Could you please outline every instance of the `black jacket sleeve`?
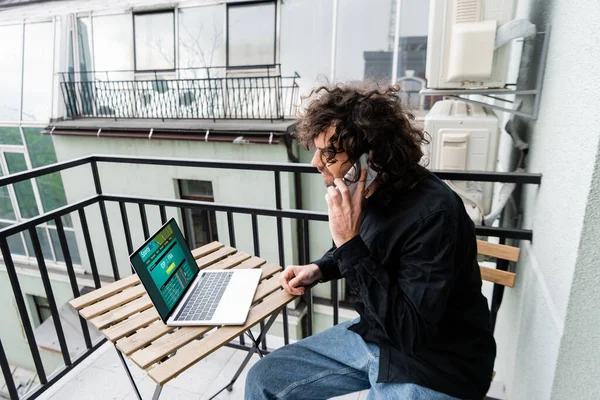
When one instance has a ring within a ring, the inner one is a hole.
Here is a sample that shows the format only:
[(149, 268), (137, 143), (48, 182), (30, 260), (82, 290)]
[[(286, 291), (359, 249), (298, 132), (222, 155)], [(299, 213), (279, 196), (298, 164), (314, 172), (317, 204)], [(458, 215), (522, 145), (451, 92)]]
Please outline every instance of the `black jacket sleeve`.
[(342, 275), (334, 259), (333, 258), (333, 254), (337, 247), (334, 246), (324, 254), (322, 258), (312, 262), (319, 267), (322, 273), (322, 278), (319, 282), (325, 282), (336, 279), (341, 279)]
[[(357, 236), (334, 251), (333, 258), (338, 263), (341, 273), (364, 304), (366, 315), (372, 319), (372, 323), (380, 327), (389, 341), (406, 354), (412, 354), (436, 332), (445, 309), (447, 301), (455, 280), (454, 256), (456, 244), (456, 222), (449, 211), (443, 210), (434, 213), (420, 220), (409, 229), (409, 237), (391, 244), (391, 260), (384, 266), (370, 257), (370, 251), (361, 238)], [(395, 271), (390, 274), (386, 268)]]

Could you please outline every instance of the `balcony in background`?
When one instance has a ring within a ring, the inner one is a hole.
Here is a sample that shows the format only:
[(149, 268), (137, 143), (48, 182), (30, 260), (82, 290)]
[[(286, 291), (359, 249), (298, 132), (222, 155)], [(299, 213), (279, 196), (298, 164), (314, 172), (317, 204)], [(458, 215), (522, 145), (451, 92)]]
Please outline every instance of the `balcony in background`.
[(64, 102), (66, 119), (97, 118), (120, 119), (199, 119), (222, 120), (230, 119), (253, 120), (280, 120), (294, 115), (299, 90), (297, 80), (300, 76), (296, 73), (288, 77), (282, 76), (280, 64), (233, 69), (224, 67), (192, 68), (163, 71), (149, 71), (139, 72), (127, 70), (115, 71), (98, 71), (66, 72), (60, 73), (60, 86)]

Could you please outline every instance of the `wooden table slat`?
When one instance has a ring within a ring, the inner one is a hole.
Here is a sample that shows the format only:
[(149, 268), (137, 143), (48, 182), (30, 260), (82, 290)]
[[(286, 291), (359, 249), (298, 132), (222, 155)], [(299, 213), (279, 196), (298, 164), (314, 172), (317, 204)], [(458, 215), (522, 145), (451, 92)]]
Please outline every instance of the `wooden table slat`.
[(148, 371), (150, 378), (159, 385), (163, 385), (183, 372), (200, 360), (252, 327), (286, 305), (297, 297), (280, 290), (279, 292), (265, 300), (265, 301), (251, 309), (245, 326), (232, 326), (222, 327), (201, 340), (190, 343), (175, 355)]
[(104, 314), (89, 320), (97, 329), (103, 329), (111, 325), (119, 322), (134, 314), (142, 311), (153, 306), (153, 305), (148, 295), (144, 295), (144, 296)]
[(82, 309), (79, 312), (82, 317), (87, 320), (112, 310), (122, 305), (132, 301), (146, 294), (146, 292), (143, 285), (135, 285), (137, 286), (130, 287), (121, 292)]
[(126, 355), (128, 355), (142, 348), (165, 334), (177, 329), (166, 325), (160, 320), (158, 320), (147, 327), (139, 330), (134, 334), (128, 337), (118, 340), (116, 344), (117, 348)]
[(223, 269), (229, 269), (238, 265), (250, 257), (250, 255), (243, 252), (239, 252), (222, 260), (218, 262), (208, 266), (204, 269), (208, 270)]
[(270, 278), (283, 269), (278, 265), (276, 264), (265, 264), (262, 268), (261, 267), (262, 271), (261, 280), (262, 280)]
[[(171, 334), (160, 337), (149, 346), (132, 354), (130, 359), (141, 368), (146, 368), (150, 366), (188, 343), (215, 328), (214, 326), (200, 326), (198, 327), (183, 327), (179, 329)], [(256, 291), (253, 302), (255, 303), (260, 301), (280, 288), (278, 279), (275, 277), (268, 280), (261, 282)]]
[(251, 257), (248, 253), (244, 252), (238, 252), (226, 258), (205, 268), (208, 269), (227, 269), (239, 264), (243, 262)]
[(122, 291), (127, 288), (138, 284), (139, 282), (138, 276), (134, 274), (90, 292), (74, 299), (69, 302), (70, 306), (77, 310), (104, 299)]
[(122, 338), (131, 333), (161, 318), (154, 307), (150, 307), (140, 313), (133, 315), (127, 319), (104, 330), (103, 329), (103, 334), (112, 342)]
[(262, 267), (267, 262), (259, 257), (253, 256), (251, 258), (239, 264), (238, 268), (243, 269), (250, 269)]
[(203, 257), (220, 249), (224, 247), (224, 245), (218, 241), (214, 241), (214, 242), (208, 244), (200, 247), (194, 250), (192, 250), (192, 254), (194, 258), (195, 259), (199, 259), (197, 258)]
[(196, 260), (196, 262), (199, 268), (202, 269), (223, 259), (237, 252), (237, 249), (227, 246), (215, 252), (211, 253)]
[(281, 288), (279, 281), (279, 273), (269, 279), (263, 280), (256, 290), (254, 298), (253, 303), (263, 300), (268, 296)]

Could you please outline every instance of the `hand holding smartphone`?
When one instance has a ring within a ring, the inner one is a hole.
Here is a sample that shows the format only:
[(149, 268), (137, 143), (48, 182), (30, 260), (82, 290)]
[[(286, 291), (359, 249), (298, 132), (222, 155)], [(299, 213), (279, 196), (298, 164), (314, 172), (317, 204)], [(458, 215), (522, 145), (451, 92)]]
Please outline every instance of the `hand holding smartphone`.
[(355, 193), (360, 175), (359, 176), (357, 165), (360, 165), (360, 170), (367, 170), (367, 176), (365, 186), (366, 190), (373, 182), (378, 174), (368, 165), (368, 154), (364, 153), (359, 159), (357, 163), (355, 163), (344, 177), (343, 179), (349, 190), (351, 197)]

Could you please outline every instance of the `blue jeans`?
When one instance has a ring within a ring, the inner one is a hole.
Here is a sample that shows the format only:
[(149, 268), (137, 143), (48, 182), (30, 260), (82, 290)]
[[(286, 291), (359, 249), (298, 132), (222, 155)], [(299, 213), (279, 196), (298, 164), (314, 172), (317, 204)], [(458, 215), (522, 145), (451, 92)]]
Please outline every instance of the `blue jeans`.
[(316, 335), (304, 339), (276, 350), (257, 362), (249, 371), (246, 381), (245, 392), (245, 400), (278, 399), (305, 399), (310, 400), (325, 399), (350, 393), (369, 389), (367, 400), (384, 399), (440, 400), (451, 400), (455, 398), (414, 384), (377, 383), (379, 367), (379, 349), (377, 345), (365, 342), (359, 335), (347, 328), (359, 320), (355, 319), (338, 325)]

